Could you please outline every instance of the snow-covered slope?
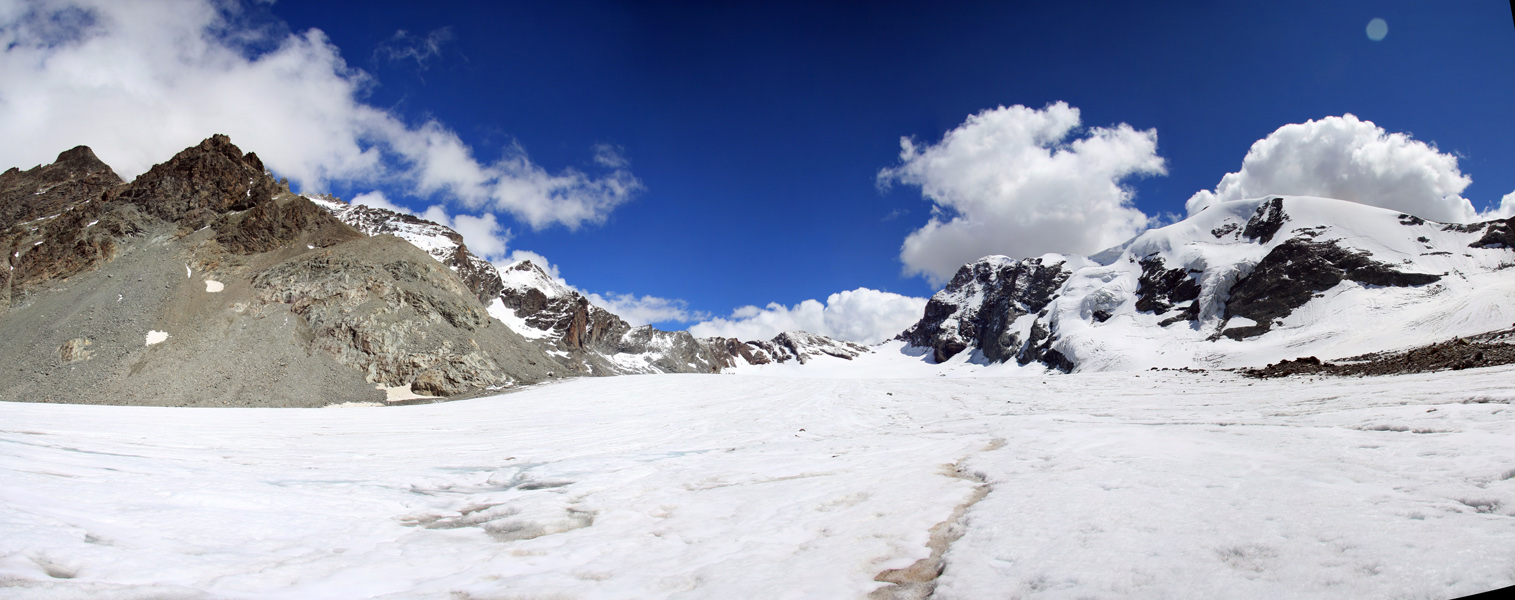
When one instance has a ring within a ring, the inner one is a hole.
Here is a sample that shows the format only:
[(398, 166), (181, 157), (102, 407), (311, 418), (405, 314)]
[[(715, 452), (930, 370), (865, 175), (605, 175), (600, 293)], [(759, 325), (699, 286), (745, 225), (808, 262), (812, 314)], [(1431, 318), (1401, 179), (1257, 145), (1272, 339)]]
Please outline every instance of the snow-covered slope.
[(930, 577), (932, 532), (966, 504), (933, 598), (1451, 598), (1515, 584), (1515, 423), (1510, 412), (1512, 367), (1380, 378), (1244, 380), (1234, 373), (1095, 373), (1050, 377), (1010, 366), (1016, 377), (937, 377), (921, 363), (920, 377), (812, 380), (739, 375), (672, 375), (576, 379), (497, 397), (418, 406), (297, 410), (187, 409), (0, 403), (0, 577), (6, 598), (711, 598), (862, 599), (885, 584), (879, 574), (926, 561), (917, 574)]
[(1065, 370), (1126, 370), (1153, 367), (1246, 367), (1307, 354), (1331, 359), (1409, 347), (1508, 327), (1515, 319), (1515, 257), (1510, 221), (1451, 226), (1356, 203), (1320, 198), (1284, 196), (1221, 203), (1176, 224), (1147, 232), (1122, 246), (1090, 259), (1053, 255), (1023, 261), (990, 256), (965, 266), (946, 288), (933, 297), (922, 320), (899, 337), (914, 346), (929, 349), (938, 363), (970, 350), (974, 361), (1034, 361)]

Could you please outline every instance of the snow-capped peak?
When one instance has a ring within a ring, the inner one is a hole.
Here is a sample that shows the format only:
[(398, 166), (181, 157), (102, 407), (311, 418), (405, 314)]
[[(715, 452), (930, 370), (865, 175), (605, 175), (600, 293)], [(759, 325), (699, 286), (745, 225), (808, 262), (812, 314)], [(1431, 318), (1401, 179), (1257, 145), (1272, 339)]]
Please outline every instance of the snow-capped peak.
[(500, 277), (506, 289), (524, 293), (525, 291), (533, 289), (539, 290), (547, 299), (551, 299), (571, 297), (579, 293), (558, 279), (553, 277), (530, 260), (521, 260), (500, 269)]
[(1146, 232), (1121, 246), (1099, 254), (1099, 260), (1053, 255), (1019, 261), (1000, 256), (987, 257), (966, 265), (928, 304), (923, 319), (900, 336), (907, 344), (932, 350), (938, 362), (972, 350), (971, 360), (1037, 362), (1064, 370), (1101, 370), (1196, 366), (1248, 366), (1310, 354), (1333, 358), (1413, 346), (1505, 327), (1515, 318), (1515, 278), (1502, 271), (1515, 263), (1515, 237), (1509, 220), (1466, 225), (1436, 223), (1399, 212), (1346, 201), (1312, 197), (1274, 196), (1218, 203), (1180, 222)]

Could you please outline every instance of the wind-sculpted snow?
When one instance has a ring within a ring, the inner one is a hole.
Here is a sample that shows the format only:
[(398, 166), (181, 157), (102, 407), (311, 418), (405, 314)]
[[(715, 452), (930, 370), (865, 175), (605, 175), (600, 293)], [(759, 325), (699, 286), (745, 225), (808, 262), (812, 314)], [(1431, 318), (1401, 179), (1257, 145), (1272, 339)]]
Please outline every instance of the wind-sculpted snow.
[(922, 587), (938, 598), (1450, 598), (1515, 584), (1515, 423), (1510, 414), (1512, 367), (1380, 378), (1250, 380), (1231, 373), (1156, 372), (1052, 376), (1026, 369), (923, 364), (908, 355), (878, 351), (847, 360), (827, 356), (767, 373), (858, 377), (812, 379), (742, 375), (670, 375), (577, 379), (495, 397), (416, 406), (307, 410), (191, 409), (0, 403), (0, 581), (11, 598), (141, 597), (666, 598), (862, 598), (930, 554), (931, 532), (963, 510), (940, 577)]
[[(1508, 327), (1515, 316), (1515, 254), (1508, 220), (1466, 225), (1446, 225), (1362, 204), (1319, 198), (1285, 196), (1218, 203), (1181, 222), (1150, 231), (1091, 260), (1053, 255), (1020, 261), (992, 256), (964, 266), (952, 282), (932, 299), (922, 320), (898, 338), (928, 351), (935, 362), (1036, 362), (1065, 371), (1131, 370), (1152, 367), (1241, 367), (1309, 355), (1332, 358), (1414, 347)], [(1061, 265), (1061, 275), (1035, 277), (1052, 265)]]

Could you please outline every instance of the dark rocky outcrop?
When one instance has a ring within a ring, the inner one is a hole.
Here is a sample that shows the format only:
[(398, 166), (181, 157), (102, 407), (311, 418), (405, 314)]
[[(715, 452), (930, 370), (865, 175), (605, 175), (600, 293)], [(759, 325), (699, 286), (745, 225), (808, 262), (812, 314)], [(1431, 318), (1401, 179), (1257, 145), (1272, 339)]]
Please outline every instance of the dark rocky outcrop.
[(1284, 210), (1283, 203), (1283, 198), (1272, 198), (1259, 206), (1242, 231), (1242, 237), (1264, 243), (1268, 243), (1290, 218)]
[(1200, 295), (1201, 287), (1194, 277), (1197, 272), (1184, 269), (1167, 269), (1162, 258), (1153, 256), (1144, 258), (1140, 262), (1142, 272), (1138, 282), (1136, 310), (1160, 315), (1167, 313), (1176, 305), (1186, 302), (1191, 303), (1186, 307), (1185, 318), (1192, 320), (1197, 317), (1198, 311), (1193, 302)]
[(1241, 317), (1254, 321), (1256, 325), (1223, 329), (1223, 334), (1233, 339), (1243, 339), (1266, 333), (1276, 320), (1284, 318), (1315, 296), (1347, 280), (1369, 285), (1398, 287), (1422, 285), (1440, 280), (1440, 275), (1401, 272), (1386, 264), (1373, 260), (1368, 252), (1341, 248), (1335, 241), (1317, 242), (1295, 238), (1278, 245), (1256, 265), (1252, 272), (1233, 286), (1225, 310), (1225, 319)]
[(913, 346), (931, 348), (934, 360), (942, 363), (970, 347), (981, 349), (985, 358), (993, 362), (1002, 362), (1012, 359), (1041, 359), (1052, 334), (1044, 327), (1042, 339), (1023, 340), (1009, 327), (1021, 316), (1040, 313), (1055, 296), (1058, 290), (1071, 274), (1063, 262), (1045, 262), (1039, 258), (1018, 261), (1000, 257), (988, 257), (962, 267), (944, 289), (932, 297), (925, 309), (923, 318), (897, 337)]
[(254, 153), (243, 154), (225, 135), (217, 134), (179, 153), (167, 162), (158, 164), (126, 186), (112, 190), (107, 196), (111, 200), (135, 204), (148, 214), (190, 230), (198, 230), (228, 212), (246, 210), (269, 200), (281, 190)]
[(1463, 338), (1457, 338), (1406, 350), (1374, 353), (1327, 362), (1311, 356), (1269, 364), (1262, 368), (1242, 369), (1242, 374), (1255, 378), (1271, 378), (1301, 375), (1369, 376), (1442, 371), (1515, 364), (1515, 329), (1506, 329)]
[(115, 256), (121, 230), (136, 230), (131, 217), (102, 217), (106, 212), (100, 198), (108, 190), (122, 183), (120, 178), (87, 147), (79, 146), (58, 154), (56, 162), (24, 171), (13, 168), (0, 175), (0, 249), (5, 255), (0, 271), (0, 315), (31, 288), (51, 280), (69, 277)]
[(54, 163), (24, 171), (12, 167), (0, 175), (0, 231), (8, 229), (16, 224), (58, 214), (70, 207), (99, 199), (104, 191), (123, 183), (113, 170), (97, 158), (91, 149), (85, 146), (77, 146), (58, 155)]
[(302, 241), (313, 247), (326, 247), (365, 236), (303, 197), (285, 193), (278, 199), (270, 198), (259, 202), (247, 211), (223, 215), (215, 222), (216, 240), (227, 250), (241, 255), (266, 252)]
[(1478, 239), (1468, 245), (1474, 248), (1502, 248), (1515, 249), (1515, 216), (1508, 219), (1491, 221), (1478, 224), (1484, 227), (1484, 234)]

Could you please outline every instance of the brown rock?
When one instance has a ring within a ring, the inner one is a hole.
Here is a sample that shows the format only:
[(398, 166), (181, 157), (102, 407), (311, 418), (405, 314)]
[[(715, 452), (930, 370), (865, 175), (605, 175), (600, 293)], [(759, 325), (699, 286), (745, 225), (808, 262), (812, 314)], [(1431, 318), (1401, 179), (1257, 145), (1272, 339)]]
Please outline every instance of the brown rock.
[(0, 175), (0, 231), (16, 224), (61, 213), (70, 206), (98, 199), (105, 190), (120, 185), (122, 181), (109, 166), (100, 161), (87, 146), (78, 146), (59, 154), (54, 163), (24, 171), (12, 167)]
[(193, 230), (201, 228), (223, 213), (248, 209), (267, 201), (280, 191), (277, 181), (265, 172), (261, 161), (253, 154), (243, 154), (225, 135), (217, 134), (157, 165), (131, 183), (106, 194), (109, 199), (135, 204), (151, 215)]
[(260, 202), (244, 213), (224, 215), (216, 223), (217, 241), (230, 251), (240, 254), (264, 252), (295, 243), (306, 233), (312, 246), (325, 247), (349, 240), (362, 238), (362, 234), (303, 197), (286, 194), (281, 200), (270, 199)]
[(410, 385), (411, 392), (420, 395), (443, 397), (456, 393), (455, 387), (449, 384), (446, 377), (442, 372), (435, 369), (429, 369), (420, 373)]
[(59, 349), (59, 353), (60, 359), (63, 364), (70, 364), (88, 360), (93, 356), (93, 351), (86, 349), (93, 343), (88, 338), (75, 338), (67, 341), (62, 344)]

